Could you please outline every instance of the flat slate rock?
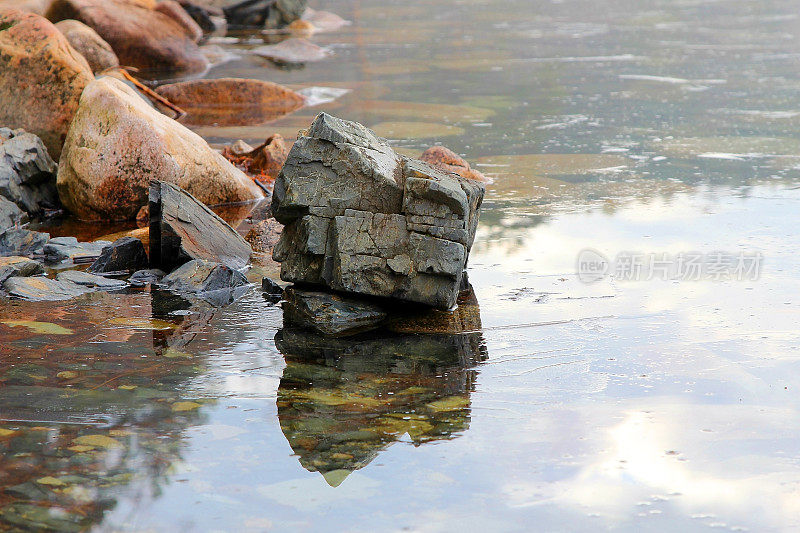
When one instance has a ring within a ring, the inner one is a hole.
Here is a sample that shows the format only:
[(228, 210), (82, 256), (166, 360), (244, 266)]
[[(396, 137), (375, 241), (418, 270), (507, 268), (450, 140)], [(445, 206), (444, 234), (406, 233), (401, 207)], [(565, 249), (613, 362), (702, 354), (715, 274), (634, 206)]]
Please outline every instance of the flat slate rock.
[(234, 270), (241, 269), (248, 264), (252, 251), (251, 247), (243, 237), (205, 205), (177, 186), (162, 181), (153, 181), (150, 187), (149, 205), (150, 223), (149, 243), (150, 249), (150, 264), (168, 272), (189, 261), (195, 259), (221, 263)]
[(88, 269), (89, 272), (101, 273), (125, 271), (126, 270), (132, 272), (146, 268), (148, 265), (148, 257), (144, 246), (141, 240), (127, 236), (121, 238), (106, 246), (102, 250), (99, 257)]
[(49, 234), (32, 231), (23, 228), (13, 227), (0, 232), (0, 256), (7, 256), (12, 255), (21, 256), (42, 255), (45, 246), (50, 239)]
[(220, 263), (213, 262), (200, 259), (195, 259), (186, 263), (163, 278), (159, 284), (161, 288), (174, 292), (180, 295), (198, 297), (215, 305), (225, 305), (244, 293), (249, 285), (245, 276), (240, 272)]
[(386, 320), (387, 314), (381, 306), (362, 300), (327, 292), (301, 290), (294, 287), (288, 287), (284, 293), (285, 301), (283, 305), (285, 324), (306, 328), (326, 336), (347, 336), (377, 328)]
[(92, 292), (91, 288), (73, 283), (69, 281), (51, 279), (37, 276), (38, 277), (12, 277), (7, 279), (3, 284), (3, 288), (8, 292), (11, 297), (32, 301), (53, 301), (68, 300), (87, 293)]
[(124, 281), (95, 275), (87, 272), (76, 270), (68, 270), (58, 273), (57, 280), (63, 282), (70, 282), (75, 284), (93, 289), (109, 291), (125, 289), (129, 284)]
[(6, 257), (0, 257), (0, 284), (11, 277), (24, 277), (38, 275), (44, 272), (43, 266), (39, 262), (25, 257), (17, 256), (8, 256)]
[(135, 272), (128, 278), (128, 282), (135, 287), (143, 287), (147, 285), (159, 283), (166, 274), (165, 272), (159, 269), (143, 269)]
[(43, 248), (43, 252), (47, 261), (52, 262), (59, 262), (67, 260), (79, 260), (82, 258), (95, 258), (99, 256), (104, 248), (112, 243), (108, 241), (80, 242), (74, 237), (57, 237), (50, 240)]

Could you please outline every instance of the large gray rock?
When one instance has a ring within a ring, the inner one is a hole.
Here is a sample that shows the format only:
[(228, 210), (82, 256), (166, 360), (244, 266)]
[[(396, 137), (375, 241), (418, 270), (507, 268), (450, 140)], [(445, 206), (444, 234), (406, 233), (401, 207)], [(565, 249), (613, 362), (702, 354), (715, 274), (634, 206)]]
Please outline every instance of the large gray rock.
[(93, 291), (90, 287), (80, 285), (64, 280), (56, 280), (44, 277), (12, 277), (8, 279), (3, 283), (3, 287), (12, 297), (32, 301), (51, 301), (68, 300)]
[(289, 325), (303, 327), (327, 336), (347, 336), (377, 328), (387, 317), (387, 313), (379, 306), (369, 302), (326, 292), (300, 290), (295, 287), (288, 287), (284, 293), (285, 301), (283, 305), (285, 323)]
[(121, 238), (106, 246), (102, 250), (99, 257), (91, 264), (88, 270), (95, 273), (104, 273), (126, 271), (134, 272), (148, 267), (148, 257), (144, 246), (141, 240), (128, 236)]
[(221, 263), (233, 269), (240, 269), (247, 265), (252, 251), (250, 245), (229, 225), (206, 206), (185, 191), (174, 185), (165, 182), (155, 181), (150, 186), (149, 206), (150, 222), (149, 243), (151, 264), (168, 272), (192, 259), (199, 259)]
[(20, 130), (13, 130), (6, 128), (0, 128), (0, 195), (17, 204), (20, 208), (29, 213), (37, 213), (46, 208), (56, 208), (59, 204), (55, 181), (57, 166), (48, 153), (47, 149), (40, 138), (33, 134)]
[(452, 307), (456, 302), (469, 251), (473, 242), (484, 192), (483, 185), (417, 160), (406, 159), (396, 154), (387, 143), (362, 125), (322, 114), (317, 117), (310, 128), (295, 144), (275, 184), (272, 208), (276, 218), (286, 226), (273, 253), (274, 260), (281, 262), (282, 280), (320, 285), (339, 291), (407, 300), (445, 309)]

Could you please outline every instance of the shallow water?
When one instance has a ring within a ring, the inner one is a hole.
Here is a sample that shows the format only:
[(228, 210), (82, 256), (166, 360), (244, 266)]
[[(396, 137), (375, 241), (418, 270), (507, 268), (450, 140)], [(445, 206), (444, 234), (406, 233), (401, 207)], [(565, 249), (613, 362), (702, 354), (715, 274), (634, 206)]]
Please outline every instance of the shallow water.
[[(240, 57), (211, 69), (209, 76), (257, 77), (299, 88), (312, 86), (350, 89), (345, 96), (262, 127), (196, 129), (213, 143), (262, 140), (276, 131), (290, 138), (320, 110), (366, 123), (411, 156), (438, 141), (460, 152), (491, 178), (469, 271), (475, 297), (463, 301), (457, 317), (428, 316), (395, 324), (393, 332), (342, 344), (283, 329), (281, 311), (255, 291), (221, 310), (148, 291), (53, 304), (0, 303), (0, 451), (0, 529), (45, 522), (60, 529), (187, 531), (249, 530), (576, 531), (782, 531), (800, 527), (800, 401), (798, 210), (800, 206), (800, 47), (800, 17), (793, 2), (685, 1), (438, 2), (333, 0), (317, 6), (337, 12), (354, 25), (314, 38), (337, 56), (299, 69), (281, 70), (247, 53), (252, 41), (220, 44)], [(638, 270), (620, 268), (589, 283), (576, 269), (587, 248), (624, 267), (626, 258), (667, 261), (666, 272), (644, 262)], [(756, 271), (737, 274), (716, 253), (742, 260), (760, 257)], [(674, 271), (689, 257), (699, 257), (705, 271)]]

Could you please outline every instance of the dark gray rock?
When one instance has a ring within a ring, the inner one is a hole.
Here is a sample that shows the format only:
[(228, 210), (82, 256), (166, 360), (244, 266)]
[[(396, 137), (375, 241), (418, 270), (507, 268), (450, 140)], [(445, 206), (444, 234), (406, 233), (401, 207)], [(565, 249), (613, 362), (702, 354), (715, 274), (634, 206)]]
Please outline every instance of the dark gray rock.
[(135, 272), (128, 278), (128, 282), (135, 287), (142, 287), (151, 284), (158, 284), (166, 274), (165, 272), (159, 269), (143, 269)]
[(327, 292), (308, 291), (290, 287), (285, 290), (284, 296), (285, 300), (283, 306), (285, 323), (291, 325), (309, 329), (323, 335), (332, 336), (347, 336), (377, 328), (387, 317), (386, 312), (378, 305), (366, 301)]
[(280, 301), (283, 297), (284, 289), (281, 285), (269, 278), (262, 278), (262, 291), (265, 299), (272, 303), (276, 303)]
[(228, 5), (222, 9), (229, 26), (281, 28), (300, 18), (307, 7), (307, 0), (244, 0)]
[(69, 270), (58, 273), (57, 280), (61, 282), (69, 282), (92, 289), (108, 291), (120, 290), (127, 287), (128, 283), (124, 281), (95, 275), (87, 272), (76, 270)]
[(57, 166), (48, 153), (46, 148), (39, 137), (23, 130), (13, 130), (6, 128), (0, 128), (0, 195), (16, 203), (20, 208), (29, 213), (38, 213), (47, 208), (56, 208), (59, 204), (56, 188), (56, 178)]
[(482, 184), (436, 168), (422, 161), (407, 159), (397, 155), (385, 141), (360, 124), (346, 121), (321, 113), (294, 145), (275, 184), (272, 207), (276, 219), (286, 225), (273, 252), (274, 260), (281, 262), (281, 278), (286, 281), (315, 284), (344, 292), (401, 299), (446, 309), (455, 305), (471, 246), (474, 240), (484, 189)]
[(91, 272), (102, 273), (123, 271), (127, 270), (133, 272), (148, 267), (148, 261), (147, 253), (141, 240), (129, 236), (123, 237), (104, 247), (100, 253), (100, 257), (87, 269)]
[(221, 263), (234, 270), (243, 268), (249, 261), (252, 249), (244, 238), (206, 206), (185, 191), (174, 185), (159, 181), (151, 182), (149, 201), (150, 226), (149, 241), (151, 266), (160, 268), (168, 272), (190, 260), (197, 259)]
[(11, 227), (18, 226), (27, 222), (28, 218), (27, 214), (22, 211), (15, 203), (1, 196), (0, 197), (0, 231)]
[(45, 246), (49, 240), (49, 234), (32, 231), (23, 228), (13, 227), (0, 232), (0, 256), (7, 256), (12, 255), (23, 256), (42, 255)]
[(68, 300), (92, 291), (89, 287), (83, 286), (64, 280), (56, 280), (44, 277), (13, 277), (9, 278), (3, 283), (3, 287), (12, 297), (31, 301), (51, 301)]
[(10, 256), (6, 257), (0, 257), (0, 285), (7, 279), (14, 276), (23, 277), (38, 275), (44, 272), (43, 266), (38, 262), (25, 257), (15, 256)]
[(244, 293), (248, 287), (248, 281), (242, 273), (223, 264), (194, 258), (163, 278), (160, 284), (161, 288), (175, 292), (181, 295), (198, 297), (216, 305), (223, 305), (231, 301)]
[(104, 248), (112, 243), (108, 241), (99, 240), (92, 242), (80, 242), (74, 237), (57, 237), (49, 240), (43, 248), (43, 252), (47, 261), (52, 262), (57, 262), (69, 260), (79, 262), (93, 260), (100, 256)]

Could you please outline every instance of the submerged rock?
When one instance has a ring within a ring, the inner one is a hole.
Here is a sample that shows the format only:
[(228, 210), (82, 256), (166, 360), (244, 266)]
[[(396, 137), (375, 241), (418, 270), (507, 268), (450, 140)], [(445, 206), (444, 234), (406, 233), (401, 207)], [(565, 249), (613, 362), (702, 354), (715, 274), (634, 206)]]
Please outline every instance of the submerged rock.
[(310, 291), (289, 287), (284, 292), (285, 301), (283, 305), (285, 324), (309, 329), (323, 335), (334, 336), (346, 336), (377, 328), (387, 317), (386, 312), (379, 306), (362, 300), (326, 292)]
[(277, 119), (302, 107), (305, 103), (305, 98), (292, 90), (275, 83), (254, 79), (222, 78), (187, 81), (159, 86), (156, 92), (187, 112), (187, 116), (182, 119), (184, 123), (200, 125), (208, 124), (221, 126), (248, 125), (260, 124)]
[(79, 242), (76, 237), (57, 237), (49, 240), (43, 248), (43, 252), (48, 262), (58, 262), (69, 260), (78, 262), (83, 261), (92, 261), (98, 257), (102, 252), (103, 248), (111, 244), (109, 241)]
[(264, 197), (261, 189), (249, 178), (208, 145), (201, 137), (149, 106), (134, 90), (115, 78), (105, 77), (92, 82), (85, 90), (77, 113), (68, 134), (58, 172), (57, 185), (63, 203), (71, 212), (86, 220), (120, 220), (133, 218), (147, 201), (150, 182), (156, 180), (174, 183), (208, 205), (248, 201)]
[(55, 183), (57, 167), (40, 138), (23, 130), (11, 130), (7, 128), (0, 128), (0, 195), (14, 202), (25, 211), (32, 214), (41, 212), (46, 208), (56, 208), (59, 204)]
[(97, 74), (109, 69), (115, 68), (120, 66), (119, 60), (110, 45), (91, 28), (82, 22), (71, 19), (65, 19), (54, 24), (66, 38), (72, 47), (86, 59), (92, 71)]
[(87, 272), (76, 270), (69, 270), (58, 273), (57, 280), (63, 282), (70, 282), (82, 286), (94, 289), (112, 291), (126, 288), (128, 284), (124, 281), (92, 274)]
[(11, 227), (26, 223), (28, 220), (27, 214), (22, 211), (17, 205), (4, 197), (0, 196), (0, 231), (4, 230)]
[(223, 305), (233, 300), (244, 292), (248, 286), (248, 281), (242, 273), (223, 264), (194, 258), (163, 278), (159, 285), (164, 289), (175, 292), (181, 295), (198, 297), (217, 305)]
[(30, 301), (53, 301), (68, 300), (92, 291), (89, 287), (76, 284), (66, 280), (56, 280), (44, 277), (12, 277), (7, 279), (3, 284), (4, 289), (13, 297)]
[(302, 63), (319, 61), (328, 57), (332, 54), (330, 51), (315, 44), (303, 38), (290, 38), (275, 44), (261, 46), (253, 50), (253, 53), (279, 63), (301, 64)]
[(154, 181), (150, 188), (149, 208), (150, 218), (150, 264), (169, 271), (193, 259), (199, 259), (219, 262), (233, 269), (240, 269), (247, 265), (252, 251), (250, 245), (228, 224), (190, 194), (169, 183)]
[(75, 19), (89, 26), (111, 45), (121, 64), (139, 69), (141, 75), (150, 76), (166, 72), (175, 75), (199, 74), (208, 68), (208, 62), (193, 39), (182, 25), (169, 16), (139, 3), (125, 0), (55, 0), (46, 13), (47, 18), (55, 22), (67, 19)]
[(480, 172), (471, 168), (468, 162), (451, 150), (443, 146), (433, 146), (422, 153), (420, 160), (428, 163), (440, 169), (455, 173), (466, 179), (482, 182), (489, 182), (488, 178)]
[(70, 124), (75, 114), (82, 91), (93, 78), (92, 72), (86, 60), (70, 46), (67, 40), (52, 23), (38, 15), (12, 10), (0, 11), (0, 73), (0, 125), (12, 128), (21, 128), (40, 137), (52, 157), (58, 159)]
[(7, 256), (12, 255), (21, 256), (42, 255), (45, 246), (49, 240), (49, 234), (32, 231), (23, 228), (13, 227), (0, 232), (0, 256)]
[(143, 269), (135, 272), (128, 278), (128, 282), (135, 287), (143, 287), (147, 285), (159, 283), (166, 274), (165, 272), (159, 269)]
[(19, 256), (10, 256), (6, 257), (0, 257), (0, 285), (11, 277), (24, 277), (38, 275), (44, 272), (43, 266), (38, 262), (28, 258)]
[(126, 270), (131, 271), (136, 271), (148, 267), (148, 257), (144, 246), (141, 240), (131, 237), (122, 237), (103, 248), (98, 259), (87, 269), (91, 272), (102, 273), (122, 271)]
[(401, 158), (388, 144), (362, 125), (335, 118), (323, 113), (317, 117), (309, 130), (294, 145), (275, 185), (272, 208), (276, 219), (286, 225), (272, 256), (281, 263), (281, 277), (286, 281), (312, 283), (339, 291), (402, 299), (448, 310), (456, 303), (463, 273), (474, 237), (484, 190), (481, 184), (438, 169), (420, 161)]

